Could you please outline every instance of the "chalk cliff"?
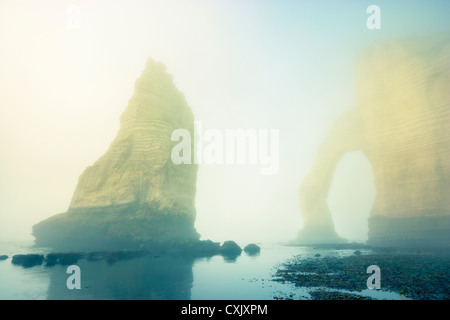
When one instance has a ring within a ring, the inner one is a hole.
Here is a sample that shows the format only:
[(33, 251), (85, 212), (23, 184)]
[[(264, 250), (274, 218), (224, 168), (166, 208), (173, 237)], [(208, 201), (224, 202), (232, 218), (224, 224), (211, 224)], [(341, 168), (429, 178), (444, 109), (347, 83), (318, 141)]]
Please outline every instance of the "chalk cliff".
[(305, 228), (299, 232), (296, 243), (339, 242), (326, 201), (336, 164), (345, 152), (359, 150), (365, 154), (372, 165), (377, 193), (369, 220), (369, 244), (387, 246), (450, 246), (450, 34), (444, 34), (431, 37), (392, 41), (376, 45), (361, 54), (356, 65), (357, 93), (357, 107), (343, 114), (336, 122), (318, 151), (313, 167), (302, 183), (299, 191), (301, 211)]
[(164, 65), (149, 59), (143, 72), (135, 84), (134, 93), (120, 119), (120, 130), (106, 153), (82, 173), (67, 212), (52, 217), (33, 226), (33, 234), (37, 245), (70, 248), (87, 248), (111, 246), (118, 247), (128, 247), (139, 243), (162, 242), (180, 239), (198, 239), (199, 236), (194, 227), (197, 165), (175, 165), (171, 159), (171, 151), (176, 142), (171, 141), (172, 132), (179, 128), (188, 129), (193, 137), (194, 125), (193, 114), (184, 97), (174, 84)]

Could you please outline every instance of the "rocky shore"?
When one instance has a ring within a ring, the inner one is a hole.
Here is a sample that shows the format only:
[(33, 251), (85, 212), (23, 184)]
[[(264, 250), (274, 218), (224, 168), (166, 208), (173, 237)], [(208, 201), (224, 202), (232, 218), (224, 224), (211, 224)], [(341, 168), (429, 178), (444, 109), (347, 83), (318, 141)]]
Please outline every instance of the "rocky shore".
[(450, 300), (450, 254), (448, 250), (438, 250), (425, 252), (403, 251), (394, 248), (387, 249), (365, 250), (363, 254), (359, 249), (349, 256), (322, 256), (318, 254), (313, 257), (307, 257), (297, 256), (277, 268), (274, 280), (283, 283), (292, 283), (300, 287), (308, 288), (312, 299), (319, 300), (350, 300), (373, 299), (361, 292), (367, 289), (367, 279), (371, 275), (367, 273), (367, 268), (372, 265), (380, 266), (381, 273), (381, 287), (381, 291), (399, 294), (406, 299), (423, 300)]
[[(123, 260), (128, 260), (144, 256), (149, 256), (156, 258), (165, 255), (188, 257), (195, 258), (219, 255), (231, 260), (237, 258), (243, 251), (239, 245), (233, 241), (225, 241), (222, 245), (218, 242), (214, 242), (210, 240), (203, 240), (199, 241), (184, 241), (147, 244), (144, 248), (136, 250), (83, 251), (77, 252), (54, 252), (46, 254), (17, 254), (12, 256), (11, 263), (26, 268), (42, 265), (43, 264), (48, 267), (52, 267), (56, 265), (72, 265), (77, 263), (81, 258), (91, 262), (100, 261), (104, 261), (108, 264), (113, 264), (118, 261)], [(259, 253), (260, 247), (254, 244), (250, 244), (245, 247), (244, 251), (248, 254), (252, 254)], [(1, 260), (7, 260), (9, 256), (3, 255)]]

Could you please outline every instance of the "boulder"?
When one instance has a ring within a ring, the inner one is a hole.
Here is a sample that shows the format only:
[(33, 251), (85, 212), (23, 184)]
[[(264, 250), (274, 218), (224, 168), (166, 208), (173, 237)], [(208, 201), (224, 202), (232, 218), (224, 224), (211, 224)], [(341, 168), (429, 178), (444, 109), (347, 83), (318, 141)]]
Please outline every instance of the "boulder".
[(236, 242), (229, 240), (230, 241), (225, 241), (220, 248), (220, 253), (223, 255), (236, 256), (241, 254), (242, 250)]
[(24, 267), (24, 268), (28, 268), (36, 266), (41, 265), (44, 260), (44, 256), (39, 254), (17, 254), (12, 257), (12, 264), (16, 265), (20, 265)]
[(119, 250), (121, 251), (117, 251), (109, 252), (105, 257), (105, 261), (109, 264), (113, 264), (118, 261), (125, 260), (129, 260), (140, 257), (145, 256), (146, 252), (142, 250)]
[(251, 243), (244, 247), (244, 252), (246, 252), (248, 254), (253, 255), (251, 254), (256, 254), (260, 252), (260, 247), (258, 245)]
[(77, 263), (79, 259), (83, 257), (83, 254), (79, 253), (48, 253), (45, 259), (46, 265), (47, 266), (53, 266), (57, 264), (68, 266), (66, 265), (73, 265)]

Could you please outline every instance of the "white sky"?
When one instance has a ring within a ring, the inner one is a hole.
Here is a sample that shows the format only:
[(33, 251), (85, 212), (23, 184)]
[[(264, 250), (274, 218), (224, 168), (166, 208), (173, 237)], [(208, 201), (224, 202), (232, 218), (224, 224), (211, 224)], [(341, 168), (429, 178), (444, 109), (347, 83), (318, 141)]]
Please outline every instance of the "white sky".
[[(196, 227), (203, 237), (219, 241), (232, 239), (241, 243), (291, 240), (302, 226), (297, 191), (303, 177), (311, 166), (315, 152), (335, 118), (343, 111), (355, 106), (354, 59), (362, 48), (387, 38), (428, 34), (450, 30), (448, 18), (449, 1), (352, 1), (174, 0), (153, 1), (73, 0), (0, 0), (0, 241), (30, 239), (31, 225), (55, 214), (66, 211), (80, 174), (105, 152), (119, 129), (119, 118), (133, 92), (134, 82), (142, 71), (148, 56), (163, 62), (174, 77), (175, 84), (185, 95), (196, 117), (207, 128), (230, 129), (239, 128), (280, 129), (280, 170), (276, 176), (260, 176), (258, 166), (203, 166), (199, 168)], [(366, 239), (366, 221), (375, 192), (370, 166), (361, 154), (347, 154), (339, 164), (329, 200), (338, 233), (351, 239)], [(371, 31), (366, 28), (366, 7), (375, 3), (381, 7), (382, 30)], [(80, 7), (80, 29), (67, 29), (68, 11), (71, 4)]]

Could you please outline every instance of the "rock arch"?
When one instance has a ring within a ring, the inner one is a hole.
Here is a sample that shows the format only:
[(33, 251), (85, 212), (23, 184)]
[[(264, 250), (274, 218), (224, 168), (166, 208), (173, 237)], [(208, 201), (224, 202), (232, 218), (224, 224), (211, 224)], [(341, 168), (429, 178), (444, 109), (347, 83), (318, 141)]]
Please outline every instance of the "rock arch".
[(450, 246), (450, 91), (448, 87), (450, 80), (450, 66), (448, 59), (450, 52), (450, 33), (435, 36), (391, 41), (380, 44), (363, 52), (357, 62), (357, 107), (344, 113), (334, 124), (325, 140), (319, 148), (313, 166), (303, 181), (299, 190), (300, 206), (305, 228), (299, 232), (296, 242), (301, 244), (316, 243), (333, 243), (344, 241), (335, 232), (329, 209), (326, 201), (335, 167), (341, 156), (348, 151), (361, 150), (367, 157), (372, 165), (377, 193), (369, 220), (369, 244), (385, 246)]

